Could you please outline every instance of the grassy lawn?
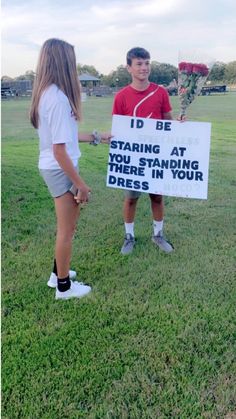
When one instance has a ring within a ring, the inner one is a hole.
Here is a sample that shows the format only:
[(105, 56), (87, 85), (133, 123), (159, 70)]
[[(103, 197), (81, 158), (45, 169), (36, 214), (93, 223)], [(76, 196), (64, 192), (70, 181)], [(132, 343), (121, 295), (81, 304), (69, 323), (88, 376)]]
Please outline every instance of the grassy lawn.
[[(123, 192), (105, 187), (108, 148), (105, 144), (98, 147), (82, 144), (81, 173), (93, 190), (91, 203), (82, 211), (74, 241), (72, 268), (77, 270), (79, 279), (92, 285), (94, 291), (83, 300), (55, 301), (53, 290), (48, 289), (46, 283), (51, 269), (55, 236), (55, 223), (53, 203), (37, 171), (38, 147), (37, 135), (27, 120), (29, 100), (10, 100), (2, 103), (2, 361), (2, 417), (10, 419), (19, 418), (61, 419), (87, 418), (85, 419), (236, 418), (235, 305), (235, 226), (236, 218), (235, 141), (236, 125), (235, 118), (236, 94), (231, 94), (200, 97), (191, 106), (188, 119), (213, 122), (212, 133), (208, 201), (166, 197), (165, 233), (175, 247), (175, 253), (168, 255), (159, 252), (151, 242), (152, 224), (148, 199), (144, 193), (140, 200), (136, 220), (137, 245), (133, 254), (125, 258), (119, 254), (124, 232), (122, 216)], [(84, 119), (80, 131), (110, 130), (112, 98), (89, 98), (84, 104)], [(178, 110), (178, 98), (171, 98), (175, 116)]]

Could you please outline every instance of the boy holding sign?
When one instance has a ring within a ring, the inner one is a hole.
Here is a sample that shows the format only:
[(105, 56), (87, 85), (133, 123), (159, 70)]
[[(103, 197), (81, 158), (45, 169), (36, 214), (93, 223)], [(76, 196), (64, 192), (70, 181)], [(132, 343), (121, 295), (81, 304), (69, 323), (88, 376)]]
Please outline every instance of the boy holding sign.
[[(131, 84), (122, 89), (116, 94), (113, 107), (113, 114), (147, 118), (172, 120), (171, 107), (167, 91), (162, 87), (154, 83), (149, 82), (149, 77), (151, 68), (150, 63), (150, 56), (149, 52), (142, 48), (136, 47), (127, 52), (127, 69), (131, 76), (132, 80)], [(123, 255), (130, 254), (133, 250), (135, 244), (134, 227), (134, 221), (137, 203), (139, 197), (141, 193), (136, 191), (126, 190), (125, 195), (124, 207), (123, 211), (125, 226), (125, 239), (121, 251)], [(163, 228), (164, 206), (162, 195), (149, 194), (151, 202), (151, 206), (153, 218), (153, 227), (154, 231), (152, 239), (155, 245), (167, 253), (173, 252), (173, 246), (163, 237)]]

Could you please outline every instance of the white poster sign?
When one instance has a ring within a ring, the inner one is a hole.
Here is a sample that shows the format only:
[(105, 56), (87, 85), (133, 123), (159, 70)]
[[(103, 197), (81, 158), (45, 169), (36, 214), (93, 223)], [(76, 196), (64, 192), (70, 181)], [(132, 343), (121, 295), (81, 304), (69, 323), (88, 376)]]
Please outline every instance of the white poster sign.
[(107, 177), (107, 186), (111, 187), (164, 195), (189, 198), (207, 199), (208, 185), (208, 173), (210, 146), (211, 123), (202, 122), (183, 122), (151, 119), (114, 115), (112, 123), (112, 138), (110, 146)]

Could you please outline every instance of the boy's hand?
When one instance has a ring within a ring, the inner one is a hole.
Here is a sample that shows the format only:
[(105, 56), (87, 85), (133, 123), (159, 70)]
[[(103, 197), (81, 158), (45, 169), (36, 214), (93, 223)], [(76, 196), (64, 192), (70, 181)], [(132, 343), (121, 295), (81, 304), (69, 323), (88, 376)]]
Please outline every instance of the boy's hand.
[(184, 122), (187, 121), (187, 116), (185, 115), (179, 115), (176, 120), (180, 122)]

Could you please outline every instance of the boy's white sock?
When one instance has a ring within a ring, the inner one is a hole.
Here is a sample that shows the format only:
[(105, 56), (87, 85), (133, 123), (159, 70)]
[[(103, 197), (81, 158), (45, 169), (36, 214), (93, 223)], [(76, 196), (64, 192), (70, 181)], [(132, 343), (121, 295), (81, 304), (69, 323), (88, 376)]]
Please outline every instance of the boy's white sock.
[(154, 236), (157, 236), (160, 231), (163, 230), (163, 221), (164, 220), (160, 221), (153, 220), (153, 226), (154, 232)]
[(134, 238), (134, 222), (132, 223), (125, 223), (125, 230), (126, 234), (131, 234)]

